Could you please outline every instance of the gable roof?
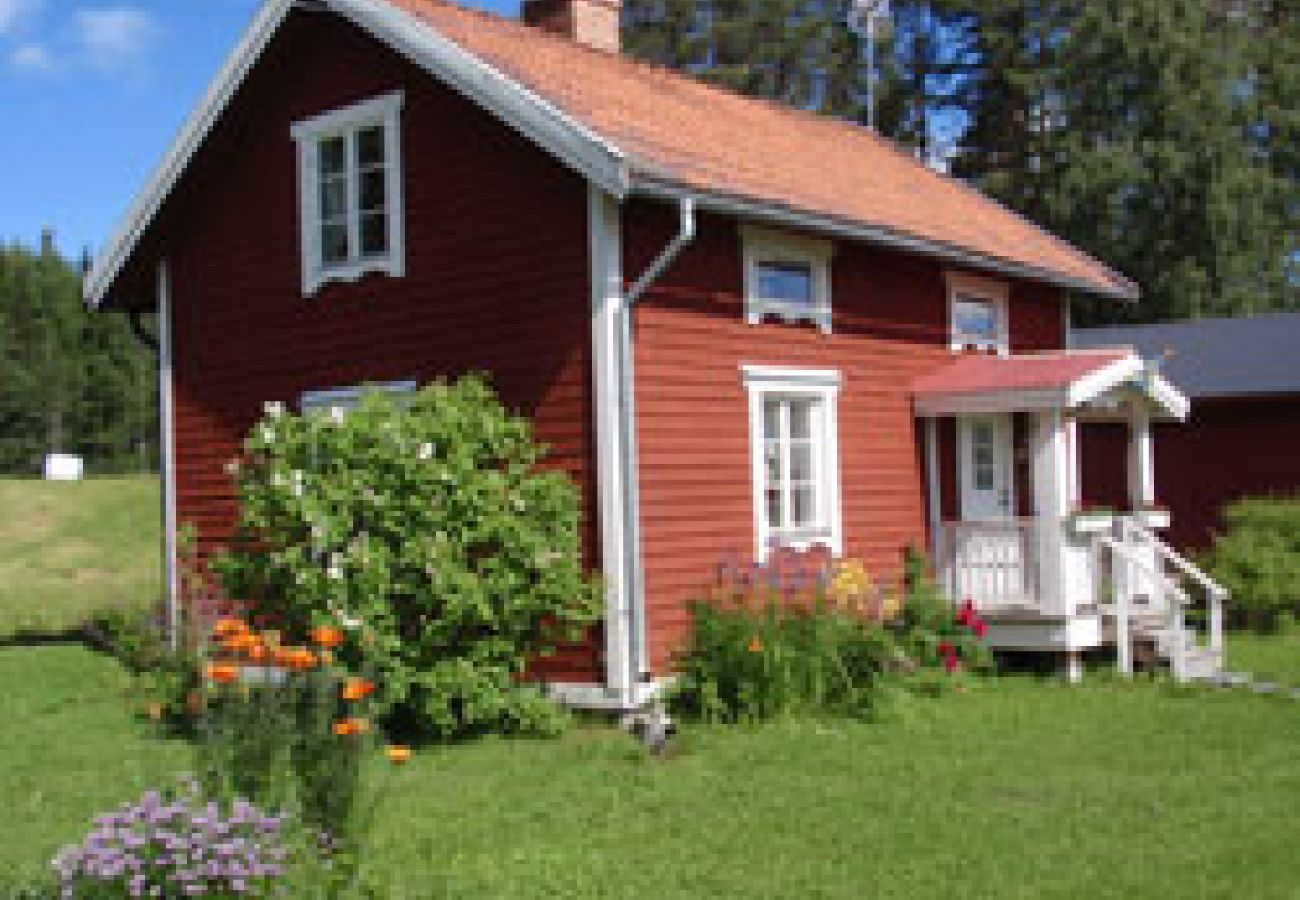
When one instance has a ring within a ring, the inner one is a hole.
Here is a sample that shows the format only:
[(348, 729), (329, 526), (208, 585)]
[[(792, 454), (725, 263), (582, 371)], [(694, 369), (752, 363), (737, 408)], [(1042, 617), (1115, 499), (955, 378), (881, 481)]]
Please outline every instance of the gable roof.
[(1163, 324), (1076, 329), (1073, 334), (1074, 345), (1082, 347), (1110, 346), (1119, 343), (1134, 346), (1145, 358), (1158, 358), (1167, 351), (1174, 351), (1162, 366), (1162, 371), (1192, 397), (1257, 396), (1283, 394), (1300, 394), (1300, 313), (1275, 313), (1241, 318), (1205, 319)]
[(1153, 410), (1163, 416), (1181, 420), (1189, 414), (1189, 401), (1183, 393), (1150, 368), (1132, 348), (1110, 346), (1084, 350), (1056, 351), (1006, 356), (971, 354), (961, 356), (942, 369), (919, 377), (912, 385), (917, 413), (928, 416), (968, 413), (1052, 409), (1076, 409), (1103, 398), (1119, 388), (1134, 388), (1147, 398)]
[[(956, 180), (934, 172), (866, 128), (721, 90), (679, 73), (592, 48), (522, 23), (436, 0), (315, 0), (315, 5), (343, 15), (492, 112), (619, 199), (635, 194), (695, 198), (697, 204), (936, 256), (958, 264), (1115, 298), (1135, 299), (1138, 287), (1101, 263)], [(293, 5), (293, 0), (267, 0), (86, 280), (87, 300), (100, 305), (167, 196)]]

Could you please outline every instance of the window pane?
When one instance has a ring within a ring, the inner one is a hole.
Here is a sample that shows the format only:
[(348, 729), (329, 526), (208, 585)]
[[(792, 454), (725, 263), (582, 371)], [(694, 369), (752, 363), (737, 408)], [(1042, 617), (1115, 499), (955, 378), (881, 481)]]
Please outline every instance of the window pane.
[(768, 440), (765, 445), (765, 459), (766, 483), (769, 487), (779, 485), (781, 478), (781, 461), (780, 444), (776, 441)]
[(813, 449), (810, 442), (794, 443), (790, 450), (790, 476), (793, 481), (810, 481), (814, 478), (813, 469)]
[(323, 177), (345, 174), (346, 168), (346, 152), (345, 141), (343, 137), (339, 136), (322, 139), (319, 144), (319, 161), (320, 171)]
[(330, 219), (346, 215), (347, 197), (347, 187), (346, 178), (322, 178), (320, 186), (320, 214), (323, 219)]
[(795, 400), (789, 402), (790, 412), (790, 438), (798, 440), (812, 438), (812, 421), (816, 404), (813, 400)]
[(361, 167), (383, 165), (386, 161), (385, 142), (386, 138), (384, 126), (374, 126), (362, 129), (357, 134), (357, 142), (358, 162)]
[(323, 222), (321, 230), (321, 249), (323, 262), (331, 264), (346, 262), (349, 257), (348, 235), (346, 222), (341, 220)]
[(768, 399), (764, 403), (764, 439), (772, 439), (778, 437), (780, 432), (780, 401)]
[(992, 343), (998, 339), (1000, 331), (996, 306), (989, 302), (967, 297), (960, 297), (954, 304), (954, 331), (959, 339), (970, 339)]
[(379, 213), (363, 215), (361, 221), (361, 242), (363, 255), (373, 255), (386, 253), (388, 247), (387, 216), (381, 212)]
[(795, 487), (792, 491), (792, 526), (802, 528), (817, 525), (816, 491), (814, 487), (810, 485)]
[(786, 524), (784, 520), (781, 499), (781, 492), (776, 489), (768, 489), (766, 492), (766, 502), (768, 523), (773, 528), (782, 528)]
[(995, 472), (993, 466), (977, 466), (975, 470), (974, 477), (975, 485), (976, 489), (983, 491), (992, 491), (995, 487)]
[(813, 275), (811, 265), (806, 263), (787, 263), (761, 262), (757, 267), (758, 290), (761, 298), (811, 306), (813, 302)]
[(386, 173), (383, 169), (364, 172), (360, 175), (360, 208), (363, 212), (368, 211), (383, 211), (386, 207)]

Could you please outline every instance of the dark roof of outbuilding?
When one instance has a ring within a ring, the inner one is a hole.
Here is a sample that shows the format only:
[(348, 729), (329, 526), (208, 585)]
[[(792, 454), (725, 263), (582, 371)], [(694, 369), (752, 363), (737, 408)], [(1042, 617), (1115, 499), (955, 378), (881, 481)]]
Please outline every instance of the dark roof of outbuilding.
[(1273, 313), (1241, 318), (1208, 319), (1140, 326), (1117, 326), (1075, 330), (1073, 337), (1076, 348), (1131, 345), (1145, 358), (1154, 359), (1171, 350), (1172, 354), (1161, 368), (1165, 376), (1192, 398), (1300, 394), (1300, 313)]

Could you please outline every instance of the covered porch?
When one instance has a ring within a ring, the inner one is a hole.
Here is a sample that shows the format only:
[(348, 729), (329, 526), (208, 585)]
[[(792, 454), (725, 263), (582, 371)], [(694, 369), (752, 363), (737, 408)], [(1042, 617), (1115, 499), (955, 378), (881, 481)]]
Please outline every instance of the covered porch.
[[(1222, 589), (1164, 543), (1158, 533), (1170, 523), (1154, 492), (1153, 420), (1185, 420), (1189, 401), (1151, 365), (1126, 348), (1007, 356), (968, 354), (914, 384), (915, 405), (924, 431), (929, 530), (937, 573), (953, 602), (970, 601), (989, 623), (989, 639), (994, 649), (1060, 652), (1072, 678), (1080, 677), (1082, 652), (1114, 646), (1120, 670), (1131, 673), (1138, 657), (1167, 663), (1179, 679), (1207, 677), (1218, 672), (1222, 655)], [(1089, 420), (1123, 421), (1128, 429), (1127, 509), (1087, 509), (1080, 489), (1079, 426)], [(1188, 609), (1205, 604), (1205, 634), (1188, 627)]]

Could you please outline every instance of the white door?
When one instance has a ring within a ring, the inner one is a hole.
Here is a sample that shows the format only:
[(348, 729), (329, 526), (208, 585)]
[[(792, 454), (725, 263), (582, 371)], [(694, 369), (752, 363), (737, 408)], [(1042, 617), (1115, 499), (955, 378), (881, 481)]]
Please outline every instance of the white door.
[(1014, 517), (1011, 416), (1007, 414), (960, 417), (959, 427), (961, 518), (965, 521), (1002, 521)]

